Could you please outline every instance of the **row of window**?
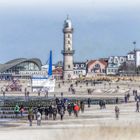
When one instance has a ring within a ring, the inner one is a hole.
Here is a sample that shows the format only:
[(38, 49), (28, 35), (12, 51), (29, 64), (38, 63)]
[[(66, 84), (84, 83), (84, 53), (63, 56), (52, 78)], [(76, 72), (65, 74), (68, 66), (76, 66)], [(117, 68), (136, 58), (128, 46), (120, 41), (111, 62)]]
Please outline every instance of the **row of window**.
[(86, 67), (85, 64), (74, 64), (74, 67), (78, 68), (82, 68)]
[(115, 73), (119, 72), (118, 71), (117, 69), (107, 69), (108, 73), (110, 72)]
[(8, 73), (18, 73), (20, 71), (39, 71), (39, 68), (35, 63), (31, 62), (24, 62), (18, 65), (16, 65), (16, 66), (11, 68), (6, 71)]
[(83, 74), (83, 71), (74, 71), (74, 74), (79, 75), (79, 74)]

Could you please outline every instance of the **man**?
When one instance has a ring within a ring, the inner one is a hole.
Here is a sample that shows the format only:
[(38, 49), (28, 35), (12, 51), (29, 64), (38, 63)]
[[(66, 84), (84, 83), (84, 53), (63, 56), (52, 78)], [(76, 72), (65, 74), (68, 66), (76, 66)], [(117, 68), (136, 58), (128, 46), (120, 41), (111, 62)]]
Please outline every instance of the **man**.
[(61, 120), (63, 120), (64, 114), (64, 108), (62, 106), (59, 111), (60, 116)]
[(40, 126), (41, 124), (41, 114), (38, 110), (37, 115), (37, 126)]
[(136, 112), (139, 112), (139, 101), (137, 101), (136, 104)]
[(80, 107), (82, 114), (84, 111), (84, 101), (80, 101)]
[(91, 99), (89, 97), (87, 103), (88, 101), (88, 107), (90, 107), (91, 101)]
[(18, 105), (16, 105), (14, 109), (15, 115), (17, 119), (19, 113), (19, 109), (20, 109)]
[(29, 125), (32, 126), (32, 122), (34, 118), (32, 107), (30, 107), (28, 111), (28, 115)]
[(53, 108), (53, 120), (56, 120), (57, 113), (57, 109), (55, 105)]
[(115, 114), (117, 121), (119, 118), (119, 107), (117, 106), (115, 106)]

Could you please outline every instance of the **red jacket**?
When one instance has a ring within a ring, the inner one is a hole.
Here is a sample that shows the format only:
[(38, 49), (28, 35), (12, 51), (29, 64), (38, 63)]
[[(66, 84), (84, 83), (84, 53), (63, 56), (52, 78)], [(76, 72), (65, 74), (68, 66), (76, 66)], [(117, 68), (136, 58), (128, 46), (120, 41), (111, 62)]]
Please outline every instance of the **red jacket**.
[(79, 106), (77, 105), (74, 106), (74, 111), (79, 111)]

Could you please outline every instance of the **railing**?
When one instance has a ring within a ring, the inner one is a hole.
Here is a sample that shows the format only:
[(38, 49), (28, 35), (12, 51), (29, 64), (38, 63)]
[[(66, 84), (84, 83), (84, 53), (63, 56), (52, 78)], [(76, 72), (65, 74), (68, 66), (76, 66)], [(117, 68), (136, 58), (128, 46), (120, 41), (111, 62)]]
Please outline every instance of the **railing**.
[(75, 50), (62, 50), (61, 53), (64, 54), (74, 54), (75, 52)]

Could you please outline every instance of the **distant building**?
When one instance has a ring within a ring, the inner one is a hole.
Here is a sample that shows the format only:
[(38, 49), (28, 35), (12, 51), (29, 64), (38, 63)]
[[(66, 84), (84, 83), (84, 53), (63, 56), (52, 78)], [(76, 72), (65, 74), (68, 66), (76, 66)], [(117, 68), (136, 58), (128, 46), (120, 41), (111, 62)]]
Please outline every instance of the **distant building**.
[(3, 80), (7, 80), (13, 78), (11, 77), (25, 78), (29, 78), (34, 74), (43, 74), (41, 75), (46, 74), (46, 71), (41, 71), (41, 68), (42, 64), (40, 59), (36, 58), (29, 59), (23, 58), (20, 58), (16, 59), (9, 61), (8, 62), (4, 64), (0, 64), (0, 79)]
[(87, 72), (88, 76), (97, 75), (106, 75), (107, 62), (103, 60), (92, 60), (88, 62), (87, 65), (87, 71), (88, 73)]
[(136, 64), (136, 68), (140, 66), (140, 50), (135, 50), (135, 58)]
[(58, 67), (54, 69), (53, 70), (53, 77), (57, 80), (62, 80), (63, 78), (63, 71), (62, 67)]
[(135, 51), (132, 51), (128, 53), (127, 56), (127, 60), (130, 61), (134, 61), (135, 59)]
[(107, 70), (106, 71), (107, 75), (114, 75), (118, 74), (119, 66), (120, 68), (121, 64), (124, 64), (122, 63), (126, 62), (127, 58), (126, 56), (111, 56), (110, 58), (109, 56)]
[(74, 62), (74, 67), (73, 68), (74, 74), (74, 78), (79, 78), (81, 76), (86, 76), (86, 62)]
[(126, 62), (122, 63), (119, 69), (119, 74), (122, 75), (131, 75), (140, 74), (140, 50), (136, 50), (136, 49), (132, 51), (127, 54), (127, 58)]

